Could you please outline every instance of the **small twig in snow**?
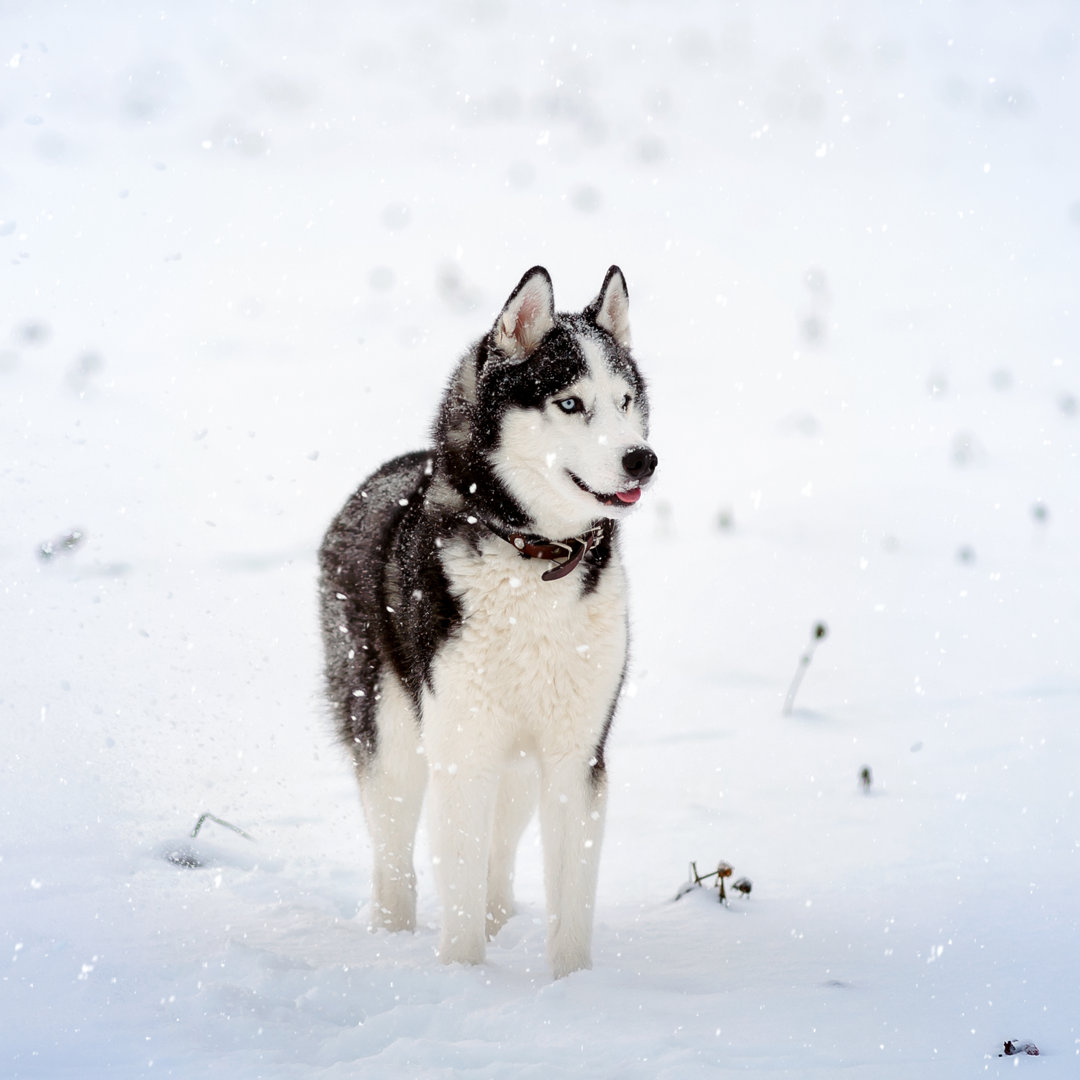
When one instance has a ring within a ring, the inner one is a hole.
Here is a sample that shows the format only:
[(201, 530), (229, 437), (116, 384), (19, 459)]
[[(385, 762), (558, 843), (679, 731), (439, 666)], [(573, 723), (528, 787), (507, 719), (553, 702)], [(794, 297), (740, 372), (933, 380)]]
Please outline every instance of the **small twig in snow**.
[(827, 625), (819, 622), (813, 628), (811, 638), (807, 648), (802, 655), (786, 696), (783, 709), (783, 715), (790, 715), (792, 711), (796, 694), (818, 644), (822, 640), (827, 636)]
[(254, 838), (242, 829), (235, 825), (221, 819), (209, 812), (204, 812), (199, 818), (191, 834), (191, 838), (196, 838), (203, 825), (208, 819), (237, 833), (248, 840), (254, 842)]

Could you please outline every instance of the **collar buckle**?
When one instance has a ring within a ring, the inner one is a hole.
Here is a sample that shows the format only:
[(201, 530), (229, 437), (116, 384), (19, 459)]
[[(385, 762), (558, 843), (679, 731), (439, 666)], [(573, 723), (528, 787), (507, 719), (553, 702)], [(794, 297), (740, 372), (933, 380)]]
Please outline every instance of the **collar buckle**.
[(558, 563), (541, 575), (543, 581), (559, 580), (573, 572), (587, 553), (596, 547), (604, 538), (609, 528), (607, 521), (600, 521), (580, 535), (561, 541), (551, 541), (540, 538), (531, 540), (523, 534), (515, 532), (505, 537), (524, 558), (541, 558)]

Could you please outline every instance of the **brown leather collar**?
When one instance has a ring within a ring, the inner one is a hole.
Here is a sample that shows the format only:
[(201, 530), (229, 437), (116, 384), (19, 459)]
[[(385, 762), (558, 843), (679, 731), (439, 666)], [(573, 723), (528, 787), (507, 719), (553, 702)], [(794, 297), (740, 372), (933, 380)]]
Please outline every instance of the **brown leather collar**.
[(506, 534), (493, 530), (516, 549), (525, 558), (538, 558), (552, 561), (558, 564), (541, 574), (542, 580), (549, 581), (557, 580), (570, 574), (579, 564), (587, 553), (596, 547), (610, 535), (611, 523), (609, 519), (604, 519), (582, 534), (562, 541), (553, 541), (517, 532)]

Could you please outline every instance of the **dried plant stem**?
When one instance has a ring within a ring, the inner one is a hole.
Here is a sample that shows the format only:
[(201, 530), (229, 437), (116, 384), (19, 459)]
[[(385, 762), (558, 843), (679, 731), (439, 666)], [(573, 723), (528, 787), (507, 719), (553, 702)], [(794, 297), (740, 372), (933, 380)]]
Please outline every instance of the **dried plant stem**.
[(221, 819), (209, 812), (205, 812), (199, 818), (191, 834), (192, 839), (197, 837), (203, 825), (208, 819), (237, 833), (247, 839), (253, 841), (253, 837), (239, 827)]
[(792, 712), (796, 695), (806, 671), (809, 666), (818, 643), (827, 635), (827, 629), (824, 623), (817, 623), (813, 629), (809, 644), (802, 654), (786, 696), (783, 708), (783, 715), (788, 716)]

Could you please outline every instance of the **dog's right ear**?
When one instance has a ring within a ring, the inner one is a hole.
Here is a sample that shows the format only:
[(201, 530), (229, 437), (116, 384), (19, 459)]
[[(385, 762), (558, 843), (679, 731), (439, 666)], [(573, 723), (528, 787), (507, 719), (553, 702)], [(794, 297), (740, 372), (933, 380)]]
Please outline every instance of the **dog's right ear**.
[(553, 290), (550, 276), (544, 267), (536, 266), (526, 273), (508, 299), (494, 326), (493, 339), (495, 347), (510, 360), (519, 361), (526, 359), (554, 325), (554, 311)]

